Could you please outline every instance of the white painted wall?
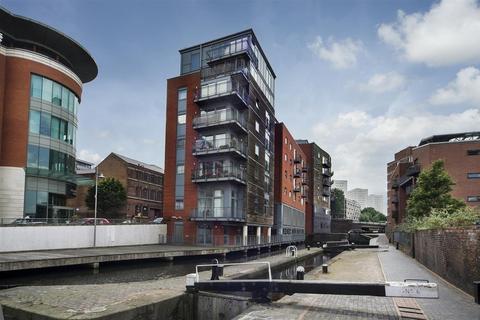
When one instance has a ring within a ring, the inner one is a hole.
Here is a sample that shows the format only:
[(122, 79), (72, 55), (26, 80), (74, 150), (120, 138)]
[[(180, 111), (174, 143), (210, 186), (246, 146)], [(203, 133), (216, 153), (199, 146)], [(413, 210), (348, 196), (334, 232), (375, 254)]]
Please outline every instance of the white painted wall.
[(8, 218), (13, 221), (14, 219), (23, 217), (25, 178), (25, 172), (23, 168), (9, 167), (0, 167), (0, 218)]
[[(94, 226), (82, 226), (64, 225), (62, 226), (10, 226), (0, 227), (0, 252), (40, 250), (80, 248), (93, 247), (93, 238)], [(162, 224), (141, 224), (137, 225), (97, 225), (97, 237), (96, 241), (98, 247), (107, 247), (133, 245), (160, 244), (160, 241), (166, 242), (167, 225)]]

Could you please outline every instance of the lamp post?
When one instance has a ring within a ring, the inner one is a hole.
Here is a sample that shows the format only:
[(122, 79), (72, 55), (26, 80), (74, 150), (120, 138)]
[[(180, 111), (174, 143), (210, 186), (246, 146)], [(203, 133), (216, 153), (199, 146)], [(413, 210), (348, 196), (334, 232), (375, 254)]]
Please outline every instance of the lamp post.
[(98, 190), (98, 181), (99, 177), (100, 179), (104, 178), (104, 176), (101, 172), (100, 176), (98, 173), (98, 166), (96, 167), (95, 178), (95, 200), (94, 219), (94, 232), (93, 243), (93, 247), (96, 247), (96, 232), (97, 220), (97, 216)]

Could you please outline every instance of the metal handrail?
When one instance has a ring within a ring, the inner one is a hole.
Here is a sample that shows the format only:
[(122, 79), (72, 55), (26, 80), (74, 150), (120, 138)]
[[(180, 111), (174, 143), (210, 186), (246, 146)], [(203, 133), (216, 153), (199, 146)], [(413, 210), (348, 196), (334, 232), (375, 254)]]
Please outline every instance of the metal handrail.
[(192, 176), (193, 179), (208, 179), (229, 178), (234, 178), (238, 179), (242, 181), (246, 181), (246, 168), (241, 168), (238, 166), (224, 166), (219, 168), (203, 169), (197, 169), (193, 171)]
[(246, 150), (247, 148), (246, 143), (242, 142), (235, 138), (227, 138), (223, 139), (217, 139), (213, 141), (208, 141), (204, 139), (199, 139), (195, 141), (195, 145), (193, 149), (193, 153), (205, 152), (209, 152), (224, 151), (228, 149), (234, 149), (244, 155), (246, 154)]

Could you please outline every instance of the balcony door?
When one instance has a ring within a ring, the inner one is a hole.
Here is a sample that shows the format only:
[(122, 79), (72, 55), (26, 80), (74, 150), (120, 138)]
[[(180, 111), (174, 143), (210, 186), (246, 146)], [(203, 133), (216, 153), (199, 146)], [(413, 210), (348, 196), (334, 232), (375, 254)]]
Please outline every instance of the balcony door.
[(214, 217), (223, 217), (224, 215), (224, 196), (223, 198), (224, 193), (223, 190), (214, 190)]

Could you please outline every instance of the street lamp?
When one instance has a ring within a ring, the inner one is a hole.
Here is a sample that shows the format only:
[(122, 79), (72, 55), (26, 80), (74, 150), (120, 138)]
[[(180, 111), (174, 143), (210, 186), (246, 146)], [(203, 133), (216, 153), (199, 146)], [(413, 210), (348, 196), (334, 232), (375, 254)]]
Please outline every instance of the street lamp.
[(95, 200), (94, 219), (94, 230), (93, 247), (96, 247), (96, 233), (97, 219), (97, 215), (98, 189), (98, 180), (99, 178), (102, 179), (105, 177), (102, 173), (98, 174), (98, 166), (96, 167), (95, 178)]

